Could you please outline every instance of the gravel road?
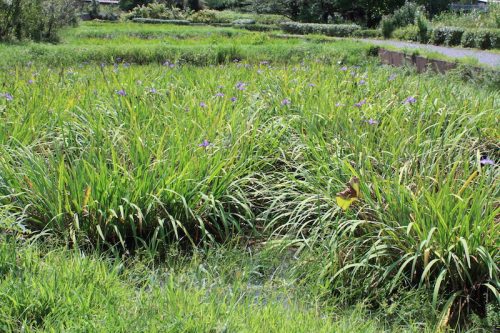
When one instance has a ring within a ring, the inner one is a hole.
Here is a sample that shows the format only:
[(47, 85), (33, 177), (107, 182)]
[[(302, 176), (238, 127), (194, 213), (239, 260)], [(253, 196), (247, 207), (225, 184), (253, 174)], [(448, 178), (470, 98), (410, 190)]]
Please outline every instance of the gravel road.
[(461, 58), (465, 57), (476, 58), (480, 63), (495, 67), (500, 67), (500, 53), (497, 53), (472, 49), (467, 49), (456, 47), (447, 47), (423, 44), (408, 42), (392, 40), (359, 39), (362, 41), (373, 44), (382, 46), (384, 45), (388, 45), (400, 48), (415, 49), (420, 49), (432, 52), (437, 52), (449, 57), (456, 58)]

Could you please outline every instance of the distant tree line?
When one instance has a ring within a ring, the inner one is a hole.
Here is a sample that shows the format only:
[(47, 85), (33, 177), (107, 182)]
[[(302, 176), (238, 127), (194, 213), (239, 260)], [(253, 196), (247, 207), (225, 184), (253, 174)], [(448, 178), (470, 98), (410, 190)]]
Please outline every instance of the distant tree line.
[[(302, 22), (335, 23), (340, 23), (340, 21), (353, 21), (371, 27), (378, 25), (382, 17), (393, 12), (397, 9), (404, 5), (407, 0), (203, 0), (121, 0), (121, 7), (125, 10), (129, 10), (138, 5), (150, 3), (156, 1), (181, 8), (189, 8), (195, 10), (206, 8), (221, 10), (226, 9), (235, 9), (260, 13), (273, 14), (280, 14), (288, 17), (292, 20)], [(416, 4), (424, 6), (427, 11), (431, 16), (447, 9), (452, 0), (413, 0)]]

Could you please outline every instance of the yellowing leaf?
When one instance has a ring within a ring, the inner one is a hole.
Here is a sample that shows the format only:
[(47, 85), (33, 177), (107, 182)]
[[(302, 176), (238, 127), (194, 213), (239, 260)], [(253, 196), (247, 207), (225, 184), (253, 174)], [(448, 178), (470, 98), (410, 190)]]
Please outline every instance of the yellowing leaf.
[(341, 209), (345, 211), (350, 207), (353, 202), (357, 200), (356, 198), (346, 199), (342, 198), (341, 196), (337, 196), (336, 199), (337, 204), (341, 207)]
[(347, 188), (344, 191), (337, 193), (336, 202), (340, 206), (342, 210), (346, 211), (350, 207), (352, 203), (359, 199), (360, 195), (360, 180), (356, 177), (352, 177), (350, 181), (346, 184)]

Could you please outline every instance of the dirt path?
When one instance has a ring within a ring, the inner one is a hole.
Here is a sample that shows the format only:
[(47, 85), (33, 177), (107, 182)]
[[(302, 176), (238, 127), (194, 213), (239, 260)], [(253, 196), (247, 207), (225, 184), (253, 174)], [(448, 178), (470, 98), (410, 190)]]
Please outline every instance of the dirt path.
[(456, 58), (463, 58), (465, 57), (476, 58), (480, 64), (484, 64), (495, 67), (500, 66), (500, 53), (497, 53), (479, 50), (454, 47), (446, 47), (431, 45), (408, 42), (392, 40), (358, 39), (365, 42), (382, 46), (384, 45), (388, 45), (400, 48), (415, 49), (420, 49), (432, 52), (437, 52), (449, 57)]

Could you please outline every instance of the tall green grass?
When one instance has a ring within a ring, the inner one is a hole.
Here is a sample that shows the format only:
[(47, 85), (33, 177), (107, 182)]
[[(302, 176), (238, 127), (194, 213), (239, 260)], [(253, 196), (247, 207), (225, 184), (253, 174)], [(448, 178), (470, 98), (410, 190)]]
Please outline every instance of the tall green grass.
[[(498, 142), (499, 92), (464, 84), (445, 76), (417, 75), (409, 71), (377, 66), (366, 59), (366, 47), (343, 43), (328, 45), (299, 41), (275, 41), (263, 34), (244, 33), (241, 45), (230, 45), (226, 37), (199, 37), (200, 45), (178, 44), (164, 48), (157, 40), (137, 46), (121, 46), (130, 32), (117, 30), (115, 46), (89, 46), (88, 50), (69, 56), (75, 45), (11, 46), (24, 51), (15, 55), (21, 63), (31, 58), (36, 64), (9, 65), (0, 75), (0, 200), (10, 234), (26, 228), (53, 233), (74, 248), (119, 248), (124, 253), (144, 248), (163, 257), (172, 243), (207, 245), (236, 238), (252, 241), (268, 239), (285, 249), (298, 249), (297, 271), (303, 280), (318, 285), (326, 297), (332, 293), (349, 304), (365, 298), (375, 307), (414, 287), (430, 295), (435, 310), (442, 312), (441, 323), (457, 324), (472, 312), (488, 317), (488, 306), (498, 305), (498, 213)], [(335, 198), (352, 176), (360, 178), (362, 198), (345, 213), (337, 206)], [(170, 61), (163, 66), (131, 64), (153, 60)], [(13, 48), (0, 51), (15, 64)], [(263, 38), (263, 45), (247, 43), (254, 38)], [(104, 59), (115, 65), (95, 65)], [(344, 62), (363, 65), (345, 67)], [(211, 65), (200, 68), (189, 64)], [(206, 45), (219, 42), (213, 49)]]

